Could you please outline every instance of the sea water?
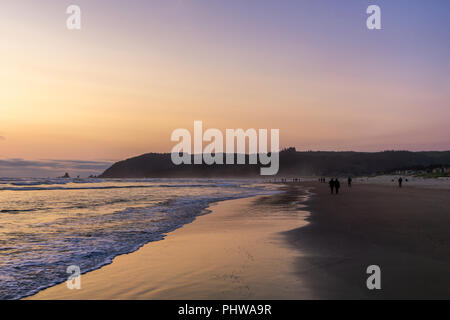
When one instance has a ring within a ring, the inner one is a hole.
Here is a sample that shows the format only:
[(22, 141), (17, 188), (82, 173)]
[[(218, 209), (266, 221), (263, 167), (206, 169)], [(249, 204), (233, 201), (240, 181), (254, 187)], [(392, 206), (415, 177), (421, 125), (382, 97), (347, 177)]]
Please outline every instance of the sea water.
[(98, 268), (111, 262), (116, 255), (133, 252), (148, 242), (162, 240), (167, 233), (193, 221), (197, 215), (207, 213), (206, 209), (211, 203), (224, 200), (277, 193), (274, 187), (249, 180), (165, 179), (16, 179), (0, 178), (0, 299), (16, 299), (34, 294), (40, 290), (66, 280), (70, 276), (66, 272), (68, 266), (75, 265), (80, 267), (82, 273)]

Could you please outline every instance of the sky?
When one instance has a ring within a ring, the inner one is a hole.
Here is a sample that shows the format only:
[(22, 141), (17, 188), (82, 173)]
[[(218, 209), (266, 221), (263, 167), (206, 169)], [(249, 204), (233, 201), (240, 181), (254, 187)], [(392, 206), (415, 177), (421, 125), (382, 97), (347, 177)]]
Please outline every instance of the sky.
[[(202, 120), (204, 128), (253, 128), (280, 129), (280, 146), (293, 146), (300, 150), (345, 150), (368, 151), (397, 150), (450, 150), (450, 128), (448, 124), (450, 101), (450, 29), (449, 24), (450, 0), (348, 0), (344, 1), (270, 0), (163, 0), (159, 1), (137, 0), (122, 1), (114, 0), (1, 0), (0, 10), (0, 158), (6, 161), (0, 169), (4, 173), (10, 160), (39, 161), (97, 161), (101, 164), (149, 152), (170, 152), (175, 143), (170, 141), (172, 130), (179, 128), (193, 129), (193, 120)], [(366, 8), (372, 4), (380, 5), (382, 30), (368, 30)], [(71, 3), (81, 7), (81, 30), (68, 30), (66, 9)]]

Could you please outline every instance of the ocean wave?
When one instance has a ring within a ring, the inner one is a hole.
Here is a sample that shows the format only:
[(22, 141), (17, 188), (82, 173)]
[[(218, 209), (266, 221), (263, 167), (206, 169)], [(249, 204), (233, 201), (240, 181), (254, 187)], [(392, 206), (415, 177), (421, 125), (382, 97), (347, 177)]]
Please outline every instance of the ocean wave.
[(26, 212), (30, 212), (38, 210), (36, 209), (2, 209), (1, 211), (0, 209), (0, 213), (5, 213), (16, 214)]
[(201, 185), (197, 184), (175, 185), (130, 185), (116, 186), (112, 185), (108, 186), (99, 186), (77, 187), (57, 187), (53, 186), (43, 187), (35, 187), (30, 184), (31, 187), (0, 187), (0, 191), (33, 191), (56, 190), (96, 190), (119, 189), (147, 188), (209, 188), (232, 187), (237, 187), (233, 184), (213, 185), (209, 184)]

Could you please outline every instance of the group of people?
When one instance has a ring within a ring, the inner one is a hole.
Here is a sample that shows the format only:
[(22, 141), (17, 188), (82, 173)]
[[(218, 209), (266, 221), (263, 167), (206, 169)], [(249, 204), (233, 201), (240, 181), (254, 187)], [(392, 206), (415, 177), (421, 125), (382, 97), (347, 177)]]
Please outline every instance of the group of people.
[(331, 195), (332, 193), (333, 195), (334, 189), (336, 194), (338, 194), (339, 193), (340, 183), (338, 179), (336, 178), (337, 179), (332, 179), (329, 181), (329, 185), (331, 190)]
[[(288, 181), (288, 179), (286, 178), (280, 178), (280, 182), (285, 183), (289, 182)], [(302, 180), (299, 178), (292, 178), (292, 180), (291, 178), (292, 182), (299, 182)], [(278, 182), (277, 179), (272, 179), (274, 180), (268, 180), (268, 182)]]
[[(339, 178), (332, 178), (329, 182), (330, 189), (332, 194), (335, 192), (337, 194), (339, 193), (340, 185), (340, 181), (337, 179)], [(352, 186), (352, 178), (350, 177), (349, 176), (347, 180), (348, 184), (348, 188)], [(324, 183), (326, 183), (326, 179), (324, 178), (319, 178), (319, 182)]]
[[(338, 179), (339, 178), (332, 178), (328, 183), (330, 187), (332, 195), (335, 192), (337, 194), (339, 193), (340, 183)], [(353, 178), (349, 177), (347, 179), (348, 187), (351, 188), (352, 186), (352, 179)], [(402, 187), (403, 179), (401, 176), (397, 181), (400, 188)], [(319, 182), (324, 183), (326, 183), (326, 178), (321, 177), (320, 179), (319, 177)], [(292, 178), (292, 182), (299, 182), (302, 180), (299, 178)], [(289, 180), (286, 178), (282, 178), (281, 177), (280, 182), (285, 183)], [(277, 179), (272, 180), (274, 181), (270, 180), (267, 182), (277, 182)], [(392, 179), (392, 183), (396, 180)], [(406, 182), (408, 182), (408, 179), (405, 179)]]
[[(401, 176), (398, 180), (398, 184), (400, 188), (402, 187), (403, 179)], [(392, 182), (394, 182), (394, 179), (392, 179)], [(406, 182), (408, 182), (408, 179), (406, 179)]]

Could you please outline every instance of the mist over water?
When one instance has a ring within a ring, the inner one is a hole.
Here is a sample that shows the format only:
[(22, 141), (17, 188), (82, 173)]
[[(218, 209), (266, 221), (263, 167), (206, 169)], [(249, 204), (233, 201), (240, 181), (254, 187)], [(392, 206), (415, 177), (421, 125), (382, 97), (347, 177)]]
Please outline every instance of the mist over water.
[(258, 182), (249, 180), (163, 179), (18, 179), (0, 178), (0, 299), (16, 299), (33, 294), (44, 288), (66, 280), (70, 276), (66, 272), (66, 268), (71, 265), (78, 265), (83, 273), (100, 267), (111, 262), (115, 256), (133, 251), (148, 242), (162, 240), (167, 233), (193, 221), (195, 217), (203, 213), (210, 203), (223, 200), (275, 193), (275, 188)]

